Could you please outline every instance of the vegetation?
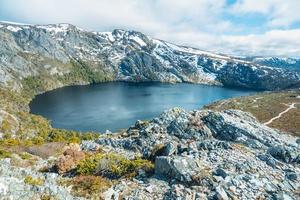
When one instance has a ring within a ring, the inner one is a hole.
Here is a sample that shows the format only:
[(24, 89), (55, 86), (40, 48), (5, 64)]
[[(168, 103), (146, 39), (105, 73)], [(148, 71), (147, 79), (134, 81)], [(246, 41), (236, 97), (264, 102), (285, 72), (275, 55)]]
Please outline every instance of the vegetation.
[(276, 92), (270, 93), (266, 93), (230, 99), (221, 101), (205, 106), (205, 108), (218, 110), (233, 109), (237, 109), (248, 112), (252, 113), (260, 122), (264, 123), (276, 116), (283, 111), (287, 109), (290, 104), (295, 103), (295, 108), (284, 114), (280, 118), (275, 120), (270, 124), (268, 126), (279, 129), (280, 130), (285, 131), (297, 136), (300, 136), (300, 120), (295, 120), (300, 118), (300, 90), (296, 91)]
[(31, 176), (26, 176), (24, 180), (24, 183), (27, 184), (36, 186), (40, 186), (44, 184), (44, 180), (40, 178), (34, 178)]
[(111, 178), (118, 178), (123, 176), (127, 177), (131, 177), (135, 176), (138, 170), (142, 169), (146, 172), (150, 173), (154, 170), (154, 165), (150, 161), (139, 158), (137, 158), (130, 160), (120, 155), (113, 153), (104, 154), (100, 153), (95, 155), (88, 157), (79, 163), (77, 168), (77, 172), (82, 175), (100, 175)]
[(24, 152), (18, 155), (24, 160), (27, 160), (32, 159), (32, 155), (28, 153)]
[(0, 149), (0, 159), (9, 158), (11, 157), (11, 153), (7, 151)]
[(64, 184), (67, 185), (72, 185), (72, 193), (77, 196), (86, 198), (99, 199), (101, 199), (99, 195), (108, 189), (112, 185), (110, 181), (108, 179), (98, 176), (77, 176), (70, 180), (65, 182)]

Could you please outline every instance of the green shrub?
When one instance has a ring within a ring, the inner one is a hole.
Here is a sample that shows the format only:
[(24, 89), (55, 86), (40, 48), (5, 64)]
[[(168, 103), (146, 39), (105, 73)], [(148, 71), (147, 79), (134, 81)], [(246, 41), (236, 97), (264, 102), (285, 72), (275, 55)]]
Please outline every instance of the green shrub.
[(0, 149), (0, 159), (9, 158), (11, 157), (11, 153), (7, 151), (3, 150)]
[(31, 176), (26, 176), (24, 180), (24, 183), (29, 185), (40, 186), (44, 184), (44, 180), (40, 178), (34, 178)]
[(136, 172), (140, 169), (142, 169), (146, 171), (147, 172), (152, 172), (154, 165), (150, 161), (139, 158), (134, 158), (136, 159), (130, 160), (128, 159), (123, 156), (113, 153), (109, 153), (105, 154), (100, 153), (93, 156), (87, 158), (80, 162), (77, 168), (77, 172), (80, 174), (89, 175), (96, 174), (114, 178), (116, 178), (124, 176), (129, 176), (127, 177), (135, 176)]
[(79, 176), (77, 177), (76, 177), (69, 182), (70, 185), (72, 185), (72, 191), (76, 196), (85, 197), (87, 198), (92, 197), (96, 199), (98, 199), (100, 194), (105, 191), (110, 187), (111, 187), (111, 182), (105, 178), (97, 176)]
[(18, 155), (24, 160), (28, 160), (32, 158), (32, 155), (26, 152), (24, 152)]

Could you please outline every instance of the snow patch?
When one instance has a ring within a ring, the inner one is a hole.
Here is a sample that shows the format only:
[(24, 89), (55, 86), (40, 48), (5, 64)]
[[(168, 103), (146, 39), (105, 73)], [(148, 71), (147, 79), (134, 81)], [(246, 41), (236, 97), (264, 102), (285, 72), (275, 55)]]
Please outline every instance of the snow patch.
[(141, 46), (147, 46), (147, 45), (142, 39), (137, 36), (131, 36), (128, 38), (134, 41), (140, 45)]
[(41, 26), (37, 26), (37, 28), (45, 29), (46, 31), (55, 33), (56, 34), (62, 32), (66, 32), (68, 29), (70, 25), (68, 24), (61, 24), (57, 25), (51, 25)]
[(13, 32), (17, 32), (21, 30), (22, 30), (22, 28), (14, 26), (7, 26), (6, 28), (11, 31)]

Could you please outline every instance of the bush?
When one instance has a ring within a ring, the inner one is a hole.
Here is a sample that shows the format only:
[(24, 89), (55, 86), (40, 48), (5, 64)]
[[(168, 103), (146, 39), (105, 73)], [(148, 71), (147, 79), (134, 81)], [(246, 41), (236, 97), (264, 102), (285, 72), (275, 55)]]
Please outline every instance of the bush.
[(0, 148), (0, 159), (9, 158), (11, 157), (11, 153), (4, 150), (1, 150)]
[(30, 176), (26, 176), (24, 180), (24, 183), (27, 184), (36, 186), (40, 186), (44, 184), (44, 180), (40, 178), (34, 178)]
[(110, 153), (104, 154), (100, 153), (93, 156), (87, 158), (80, 162), (77, 168), (77, 173), (84, 175), (102, 175), (108, 177), (114, 178), (118, 178), (124, 176), (131, 177), (136, 175), (136, 173), (139, 169), (143, 169), (147, 172), (152, 172), (155, 166), (150, 161), (139, 158), (136, 158), (132, 160), (127, 159), (123, 156), (114, 153)]
[(78, 176), (69, 182), (72, 186), (72, 192), (77, 196), (84, 197), (89, 198), (87, 197), (92, 197), (98, 199), (100, 194), (105, 191), (110, 187), (111, 187), (111, 182), (105, 178), (97, 176)]
[(28, 153), (24, 152), (18, 155), (24, 160), (28, 160), (32, 158), (32, 155)]

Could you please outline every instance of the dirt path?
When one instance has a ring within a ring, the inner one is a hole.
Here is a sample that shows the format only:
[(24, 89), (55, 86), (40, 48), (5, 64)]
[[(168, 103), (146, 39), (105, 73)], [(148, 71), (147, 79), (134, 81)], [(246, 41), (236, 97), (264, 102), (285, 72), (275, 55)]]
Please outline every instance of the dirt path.
[(296, 109), (295, 105), (299, 103), (293, 103), (289, 105), (285, 104), (284, 105), (288, 106), (288, 108), (280, 113), (275, 117), (274, 117), (267, 122), (264, 123), (264, 125), (268, 125), (272, 123), (274, 120), (278, 119), (284, 114), (288, 112), (290, 111), (288, 110), (295, 109)]

